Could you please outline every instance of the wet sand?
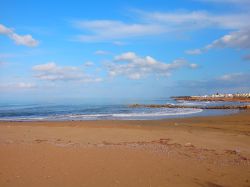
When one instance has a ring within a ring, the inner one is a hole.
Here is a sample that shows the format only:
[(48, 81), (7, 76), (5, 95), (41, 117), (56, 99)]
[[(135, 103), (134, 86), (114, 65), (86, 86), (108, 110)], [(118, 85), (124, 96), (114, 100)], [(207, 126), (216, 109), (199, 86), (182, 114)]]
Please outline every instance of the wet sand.
[(31, 186), (42, 187), (65, 187), (118, 186), (153, 187), (158, 186), (183, 187), (187, 186), (208, 187), (245, 187), (250, 186), (250, 111), (226, 116), (202, 117), (148, 121), (79, 121), (57, 122), (0, 122), (0, 187), (26, 187)]

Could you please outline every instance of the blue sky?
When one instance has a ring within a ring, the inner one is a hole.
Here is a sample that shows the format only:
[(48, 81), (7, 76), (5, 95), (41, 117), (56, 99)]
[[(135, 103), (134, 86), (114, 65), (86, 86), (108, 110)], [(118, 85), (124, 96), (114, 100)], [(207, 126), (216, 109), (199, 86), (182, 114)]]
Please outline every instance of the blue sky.
[(184, 0), (168, 1), (164, 0), (122, 1), (115, 0), (99, 1), (58, 1), (0, 0), (0, 94), (1, 100), (10, 99), (27, 99), (31, 100), (65, 98), (156, 98), (174, 95), (206, 94), (217, 92), (250, 92), (250, 25), (249, 21), (250, 13), (250, 0)]

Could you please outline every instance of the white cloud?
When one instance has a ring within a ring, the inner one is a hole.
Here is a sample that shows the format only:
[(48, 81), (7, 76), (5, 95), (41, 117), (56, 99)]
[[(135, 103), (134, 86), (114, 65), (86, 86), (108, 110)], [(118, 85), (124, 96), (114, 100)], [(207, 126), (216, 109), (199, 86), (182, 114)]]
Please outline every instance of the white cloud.
[(20, 35), (16, 33), (11, 29), (1, 24), (0, 25), (0, 34), (2, 34), (7, 36), (11, 39), (18, 45), (24, 45), (30, 47), (34, 47), (38, 45), (39, 43), (38, 41), (34, 39), (31, 35), (27, 34), (28, 35)]
[(212, 49), (217, 48), (228, 48), (245, 49), (249, 49), (250, 47), (250, 29), (242, 29), (244, 30), (235, 31), (225, 35), (218, 39), (213, 41), (213, 42), (200, 49), (189, 50), (185, 52), (188, 54), (195, 55), (200, 54)]
[(8, 28), (1, 24), (0, 25), (0, 34), (6, 34), (6, 35), (12, 32), (12, 30)]
[(225, 74), (219, 77), (217, 77), (210, 79), (203, 79), (195, 80), (183, 81), (179, 82), (178, 86), (184, 88), (192, 89), (201, 91), (202, 90), (206, 92), (204, 93), (211, 92), (218, 92), (224, 91), (222, 92), (229, 91), (241, 91), (245, 90), (249, 91), (250, 87), (250, 81), (249, 83), (250, 77), (250, 73), (247, 73), (239, 72), (237, 73), (233, 73)]
[(91, 67), (95, 64), (91, 61), (88, 61), (84, 63), (84, 66), (87, 67)]
[(103, 79), (99, 77), (97, 78), (90, 76), (85, 76), (84, 79), (81, 79), (80, 82), (85, 83), (94, 83), (95, 82), (96, 83), (104, 81), (103, 80)]
[(17, 83), (16, 86), (18, 88), (25, 89), (29, 89), (37, 87), (36, 86), (36, 85), (32, 83), (20, 82), (21, 83)]
[(232, 32), (214, 41), (210, 44), (205, 47), (205, 49), (220, 48), (230, 47), (235, 48), (250, 48), (250, 29), (245, 29), (247, 30), (243, 30)]
[[(202, 29), (210, 28), (214, 28), (234, 30), (243, 30), (249, 27), (249, 20), (250, 14), (249, 12), (235, 13), (213, 13), (205, 11), (186, 11), (164, 12), (148, 12), (136, 10), (134, 16), (140, 21), (134, 22), (125, 22), (117, 20), (90, 20), (74, 21), (73, 24), (76, 28), (82, 29), (86, 34), (81, 34), (75, 37), (76, 41), (89, 42), (98, 42), (111, 41), (115, 44), (115, 41), (119, 41), (120, 39), (124, 39), (133, 37), (154, 36), (158, 36), (164, 34), (172, 34), (177, 32), (184, 33), (188, 31), (194, 31)], [(119, 46), (120, 43), (116, 42)]]
[(221, 87), (246, 87), (250, 88), (250, 84), (249, 80), (250, 78), (250, 74), (248, 73), (238, 72), (236, 73), (232, 73), (226, 74), (215, 79), (214, 82), (218, 81), (217, 82), (216, 84), (221, 85)]
[(124, 42), (118, 41), (114, 41), (113, 44), (117, 46), (121, 46), (128, 45)]
[(226, 74), (218, 78), (218, 80), (227, 81), (238, 81), (239, 79), (242, 80), (240, 79), (245, 78), (245, 74), (243, 73), (233, 73), (229, 74)]
[[(189, 31), (193, 31), (208, 28), (215, 28), (231, 30), (231, 32), (214, 41), (206, 46), (199, 49), (186, 50), (185, 53), (192, 55), (197, 55), (207, 51), (214, 48), (224, 48), (228, 47), (233, 48), (238, 48), (242, 49), (250, 47), (250, 21), (249, 23), (250, 12), (248, 11), (243, 12), (239, 13), (226, 13), (216, 14), (205, 11), (196, 11), (162, 12), (149, 12), (137, 11), (145, 21), (154, 22), (154, 24), (164, 25), (164, 28), (168, 28), (168, 31), (174, 31), (178, 32)], [(239, 1), (229, 0), (228, 3), (249, 3), (250, 5), (250, 0), (245, 0)], [(226, 2), (226, 0), (214, 0), (215, 2)], [(208, 0), (209, 1), (213, 1), (213, 0)]]
[(193, 50), (189, 50), (185, 51), (186, 54), (193, 55), (197, 55), (202, 53), (202, 50), (200, 49), (195, 49)]
[(250, 78), (250, 74), (241, 72), (242, 73), (232, 73), (224, 75), (220, 77), (211, 78), (205, 79), (190, 80), (186, 80), (178, 81), (174, 88), (172, 89), (180, 89), (181, 92), (190, 92), (191, 96), (193, 94), (201, 94), (206, 95), (204, 94), (223, 93), (235, 93), (239, 92), (243, 93), (245, 92), (249, 92), (250, 88), (250, 82), (248, 81)]
[(99, 50), (95, 51), (95, 54), (98, 55), (106, 55), (110, 53), (110, 52), (102, 50)]
[(199, 67), (197, 64), (191, 63), (193, 64), (189, 64), (189, 67), (193, 69), (195, 69)]
[(57, 68), (55, 63), (54, 62), (50, 62), (46, 64), (37, 65), (32, 68), (33, 70), (38, 71), (53, 71)]
[(36, 84), (28, 82), (19, 82), (15, 83), (12, 83), (2, 84), (1, 83), (0, 88), (5, 89), (33, 89), (37, 87)]
[(88, 42), (95, 42), (104, 41), (115, 40), (125, 38), (141, 36), (144, 36), (160, 34), (166, 32), (166, 30), (160, 25), (154, 24), (132, 23), (126, 23), (121, 21), (109, 20), (96, 20), (88, 21), (84, 20), (86, 21), (75, 21), (74, 24), (75, 27), (85, 30), (89, 31), (93, 34), (88, 34), (78, 35), (76, 38), (77, 41)]
[(171, 71), (184, 67), (195, 68), (196, 64), (189, 64), (186, 60), (182, 59), (178, 59), (173, 61), (172, 63), (168, 64), (158, 61), (152, 57), (150, 56), (141, 57), (137, 55), (133, 52), (128, 52), (122, 54), (115, 57), (113, 62), (106, 65), (108, 70), (109, 75), (113, 77), (118, 76), (124, 76), (130, 79), (140, 79), (145, 77), (149, 75), (162, 76), (167, 76), (171, 75)]
[(249, 20), (249, 15), (248, 13), (228, 14), (218, 14), (210, 13), (206, 11), (188, 11), (166, 12), (148, 12), (138, 11), (141, 16), (147, 21), (156, 22), (159, 24), (163, 25), (168, 28), (175, 31), (183, 31), (182, 29), (186, 29), (184, 31), (189, 30), (201, 29), (210, 27), (214, 27), (226, 29), (234, 29), (245, 28), (247, 24), (248, 18)]
[(250, 1), (248, 0), (198, 0), (201, 2), (207, 2), (216, 3), (231, 4), (241, 5), (244, 4), (242, 5), (246, 4), (250, 4)]
[[(217, 29), (230, 30), (230, 32), (220, 38), (216, 39), (212, 42), (204, 47), (184, 51), (187, 54), (194, 55), (198, 55), (214, 48), (232, 48), (245, 49), (250, 47), (250, 21), (249, 23), (250, 12), (246, 11), (230, 13), (214, 13), (206, 11), (186, 11), (164, 12), (147, 12), (139, 10), (134, 10), (135, 16), (139, 21), (135, 22), (126, 22), (114, 20), (86, 20), (73, 22), (74, 26), (81, 29), (86, 33), (91, 33), (89, 34), (83, 34), (76, 37), (76, 41), (89, 42), (100, 42), (109, 41), (113, 42), (122, 39), (134, 37), (153, 36), (164, 36), (169, 36), (174, 33), (184, 33), (188, 31), (195, 31), (210, 28)], [(228, 3), (235, 3), (246, 4), (250, 0), (229, 0)], [(208, 0), (206, 1), (222, 2), (226, 2), (226, 0)]]
[(190, 30), (195, 30), (207, 28), (212, 28), (229, 29), (234, 31), (214, 41), (210, 44), (200, 49), (196, 49), (190, 50), (185, 51), (186, 54), (197, 55), (207, 51), (208, 50), (214, 48), (224, 48), (228, 47), (235, 48), (250, 48), (250, 24), (249, 19), (250, 15), (249, 12), (242, 13), (222, 14), (213, 14), (208, 12), (202, 11), (193, 11), (191, 12), (162, 13), (158, 12), (152, 13), (144, 12), (140, 13), (145, 16), (147, 19), (165, 24), (165, 26), (171, 26), (178, 31), (183, 30), (185, 31)]
[(137, 55), (133, 52), (126, 52), (128, 53), (124, 53), (115, 57), (115, 60), (118, 61), (132, 61), (137, 58)]
[(24, 45), (29, 47), (33, 47), (37, 46), (39, 42), (37, 40), (33, 39), (34, 38), (30, 35), (19, 35), (14, 33), (8, 36), (13, 40), (14, 40), (17, 45)]
[(35, 72), (35, 77), (41, 80), (56, 81), (70, 81), (89, 82), (99, 82), (102, 80), (99, 78), (97, 78), (90, 75), (84, 73), (79, 67), (71, 66), (59, 66), (55, 63), (53, 62), (49, 62), (49, 63), (33, 66), (32, 70)]

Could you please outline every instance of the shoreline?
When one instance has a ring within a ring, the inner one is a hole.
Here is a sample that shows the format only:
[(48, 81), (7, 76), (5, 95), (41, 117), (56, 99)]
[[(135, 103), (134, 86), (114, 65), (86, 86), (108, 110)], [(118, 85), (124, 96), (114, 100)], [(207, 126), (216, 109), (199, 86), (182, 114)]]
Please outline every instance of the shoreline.
[(212, 106), (206, 106), (192, 105), (186, 106), (188, 105), (183, 105), (165, 104), (148, 104), (150, 105), (144, 104), (131, 104), (133, 105), (129, 105), (129, 107), (134, 108), (139, 108), (143, 107), (150, 108), (181, 108), (194, 109), (211, 110), (233, 110), (237, 109), (242, 110), (248, 110), (250, 109), (250, 105), (230, 105)]
[[(209, 115), (210, 114), (204, 115), (197, 115), (197, 116), (194, 114), (197, 114), (201, 112), (195, 113), (178, 115), (169, 115), (165, 118), (153, 119), (102, 119), (84, 120), (61, 120), (1, 120), (0, 118), (0, 126), (2, 122), (3, 123), (7, 122), (10, 123), (24, 123), (43, 122), (47, 123), (72, 122), (97, 122), (95, 121), (102, 122), (112, 122), (121, 121), (125, 122), (142, 121), (163, 121), (174, 120), (192, 118), (213, 117), (223, 116), (236, 115), (242, 113), (250, 111), (250, 110), (243, 110), (231, 109), (232, 110), (234, 110), (234, 112), (230, 113), (217, 114), (213, 114)], [(191, 115), (195, 115), (194, 117)], [(221, 109), (216, 109), (219, 110)], [(230, 109), (226, 109), (229, 110), (230, 110)]]
[(250, 182), (250, 111), (242, 111), (236, 114), (216, 116), (205, 116), (167, 119), (161, 120), (113, 120), (46, 122), (42, 121), (36, 122), (0, 122), (0, 186), (7, 187), (18, 186), (22, 187), (29, 186), (57, 186), (64, 187), (77, 186), (102, 186), (106, 187), (113, 186), (125, 187), (129, 186), (142, 187), (146, 186), (205, 187), (225, 186), (229, 187), (240, 186), (248, 186)]

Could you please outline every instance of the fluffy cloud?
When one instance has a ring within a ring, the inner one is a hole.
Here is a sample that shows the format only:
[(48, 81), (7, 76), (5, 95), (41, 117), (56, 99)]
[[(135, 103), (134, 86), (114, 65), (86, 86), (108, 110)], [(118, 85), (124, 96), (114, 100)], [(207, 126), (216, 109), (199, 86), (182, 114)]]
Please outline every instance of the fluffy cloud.
[(249, 49), (250, 47), (250, 29), (248, 28), (249, 29), (238, 30), (240, 31), (235, 31), (225, 35), (218, 39), (213, 41), (211, 44), (209, 44), (203, 48), (199, 49), (190, 50), (186, 51), (187, 54), (196, 55), (200, 54), (207, 51), (211, 49), (218, 48), (230, 48), (245, 49)]
[(11, 29), (1, 24), (0, 25), (0, 34), (6, 35), (7, 36), (11, 39), (18, 45), (24, 45), (30, 47), (34, 47), (38, 45), (39, 43), (38, 41), (34, 39), (31, 35), (27, 34), (29, 35), (20, 35), (16, 33)]
[(245, 29), (247, 30), (242, 30), (234, 32), (232, 32), (229, 34), (225, 35), (222, 37), (214, 41), (210, 44), (206, 46), (206, 49), (217, 48), (231, 47), (238, 48), (250, 48), (250, 29)]
[(133, 52), (129, 52), (121, 54), (115, 57), (113, 62), (106, 65), (108, 70), (109, 75), (113, 77), (118, 76), (124, 76), (130, 79), (140, 79), (149, 75), (164, 76), (169, 76), (173, 70), (175, 70), (184, 67), (196, 68), (196, 64), (189, 64), (186, 60), (182, 59), (178, 59), (169, 64), (164, 63), (157, 60), (150, 56), (141, 57), (137, 55)]
[(32, 68), (35, 73), (35, 77), (41, 80), (56, 81), (70, 81), (89, 82), (99, 82), (103, 80), (101, 78), (97, 78), (90, 75), (85, 74), (79, 67), (69, 66), (59, 66), (55, 63), (53, 62), (49, 62), (49, 63), (33, 66), (33, 68)]

